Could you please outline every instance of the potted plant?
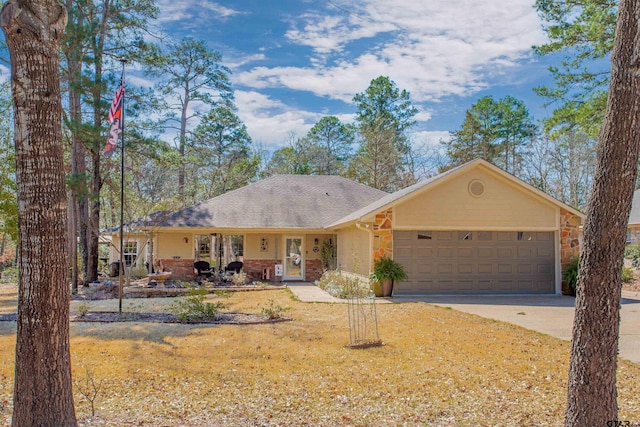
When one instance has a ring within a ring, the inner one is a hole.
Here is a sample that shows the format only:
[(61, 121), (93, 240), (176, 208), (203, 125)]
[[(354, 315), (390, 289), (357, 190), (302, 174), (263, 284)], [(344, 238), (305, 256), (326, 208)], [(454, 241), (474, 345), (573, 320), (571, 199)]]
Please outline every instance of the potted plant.
[(392, 296), (393, 286), (395, 280), (404, 280), (408, 279), (408, 275), (401, 265), (390, 258), (386, 257), (382, 257), (375, 261), (372, 274), (371, 275), (374, 280), (380, 282), (382, 289), (382, 297), (388, 297)]

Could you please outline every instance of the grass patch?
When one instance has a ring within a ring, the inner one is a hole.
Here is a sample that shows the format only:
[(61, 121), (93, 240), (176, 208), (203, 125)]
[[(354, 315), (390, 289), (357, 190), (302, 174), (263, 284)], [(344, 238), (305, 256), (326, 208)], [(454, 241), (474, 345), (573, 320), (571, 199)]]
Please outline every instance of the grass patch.
[[(162, 425), (204, 426), (275, 425), (369, 426), (424, 425), (464, 426), (524, 425), (529, 426), (563, 425), (570, 343), (508, 324), (422, 303), (383, 304), (377, 305), (380, 334), (385, 346), (356, 351), (348, 350), (349, 334), (346, 304), (305, 304), (292, 300), (287, 290), (265, 292), (238, 292), (225, 299), (225, 311), (259, 313), (266, 307), (285, 307), (294, 321), (267, 325), (223, 326), (142, 323), (108, 324), (71, 323), (71, 348), (74, 380), (86, 386), (83, 391), (75, 390), (76, 411), (81, 426)], [(620, 419), (640, 420), (640, 367), (621, 360), (618, 373)], [(12, 392), (15, 322), (0, 323), (0, 401), (10, 401)], [(167, 311), (176, 298), (139, 299), (134, 302), (144, 312)], [(104, 301), (82, 301), (94, 309), (114, 310), (118, 300)], [(91, 395), (94, 386), (86, 387), (87, 368), (100, 391)], [(10, 424), (10, 407), (0, 414), (1, 425)], [(70, 309), (77, 312), (76, 300)], [(93, 404), (96, 416), (90, 417)]]

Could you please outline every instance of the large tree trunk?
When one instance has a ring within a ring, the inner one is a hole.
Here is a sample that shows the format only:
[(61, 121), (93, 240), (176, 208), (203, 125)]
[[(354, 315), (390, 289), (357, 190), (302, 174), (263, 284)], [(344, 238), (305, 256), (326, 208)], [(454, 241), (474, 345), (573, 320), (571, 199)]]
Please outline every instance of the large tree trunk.
[(566, 426), (605, 426), (609, 422), (617, 419), (617, 401), (616, 378), (621, 288), (621, 271), (627, 225), (636, 175), (640, 137), (639, 119), (640, 105), (640, 77), (637, 72), (640, 68), (638, 18), (640, 14), (640, 1), (622, 0), (619, 5), (617, 30), (612, 60), (612, 71), (607, 109), (597, 148), (597, 166), (584, 229), (584, 243), (581, 255), (568, 386), (568, 403), (565, 422)]
[(76, 426), (72, 389), (69, 343), (69, 301), (67, 241), (66, 229), (67, 221), (65, 183), (63, 164), (60, 79), (59, 66), (61, 37), (66, 24), (66, 9), (56, 0), (10, 0), (2, 9), (0, 23), (5, 33), (12, 64), (12, 86), (14, 105), (17, 191), (19, 211), (19, 291), (13, 420), (13, 426)]
[(92, 162), (93, 168), (90, 191), (94, 196), (90, 204), (89, 217), (89, 229), (90, 235), (87, 240), (88, 244), (87, 259), (87, 264), (85, 280), (85, 285), (98, 279), (99, 245), (100, 215), (101, 204), (99, 195), (101, 190), (102, 184), (100, 164), (100, 155), (101, 151), (92, 152)]

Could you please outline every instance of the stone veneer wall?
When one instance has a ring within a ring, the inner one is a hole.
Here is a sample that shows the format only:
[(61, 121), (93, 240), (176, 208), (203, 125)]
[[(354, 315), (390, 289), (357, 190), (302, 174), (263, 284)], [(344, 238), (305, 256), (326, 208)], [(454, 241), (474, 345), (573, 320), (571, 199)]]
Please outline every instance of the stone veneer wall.
[(266, 268), (270, 268), (270, 281), (276, 281), (275, 272), (275, 265), (283, 262), (281, 260), (277, 260), (277, 262), (273, 259), (245, 259), (243, 267), (244, 272), (246, 273), (249, 280), (262, 280), (262, 270)]
[(161, 259), (160, 261), (162, 265), (164, 271), (172, 272), (172, 279), (189, 280), (196, 280), (196, 274), (194, 270), (194, 259)]
[(393, 247), (392, 210), (388, 208), (388, 210), (376, 214), (373, 229), (373, 262), (383, 257), (387, 257), (392, 258), (393, 254)]
[[(581, 222), (579, 217), (561, 208), (560, 233), (561, 265), (562, 272), (563, 272), (572, 259), (580, 255), (580, 234), (579, 227)], [(564, 281), (563, 280), (562, 287), (563, 293), (569, 293), (568, 289), (566, 289)]]

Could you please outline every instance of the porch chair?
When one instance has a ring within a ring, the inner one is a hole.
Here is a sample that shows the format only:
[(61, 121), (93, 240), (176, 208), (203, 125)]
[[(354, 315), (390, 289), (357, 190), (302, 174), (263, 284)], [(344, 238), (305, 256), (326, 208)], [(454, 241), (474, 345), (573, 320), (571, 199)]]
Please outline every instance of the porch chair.
[(240, 273), (243, 267), (243, 262), (237, 261), (233, 261), (228, 264), (225, 268), (225, 272), (231, 272)]
[(211, 278), (213, 271), (211, 268), (209, 263), (205, 261), (198, 261), (194, 262), (194, 268), (196, 271), (198, 277)]

